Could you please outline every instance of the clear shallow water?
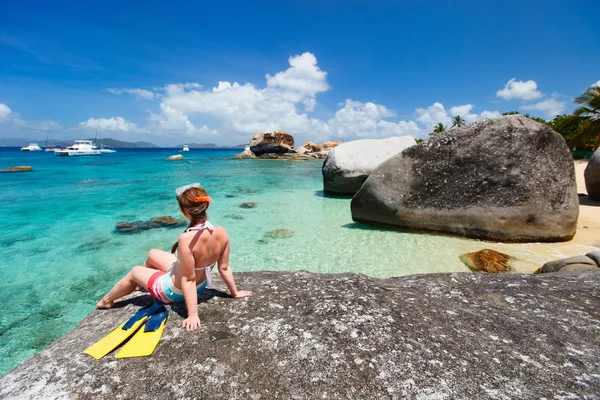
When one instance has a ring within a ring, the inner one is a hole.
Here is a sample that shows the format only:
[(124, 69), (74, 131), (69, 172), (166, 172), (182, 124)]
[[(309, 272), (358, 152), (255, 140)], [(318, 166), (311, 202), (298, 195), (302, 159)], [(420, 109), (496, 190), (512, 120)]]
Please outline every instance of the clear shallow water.
[[(230, 158), (240, 150), (193, 150), (185, 155), (186, 161), (169, 162), (164, 159), (178, 151), (165, 149), (125, 150), (96, 157), (58, 157), (45, 152), (23, 153), (16, 149), (0, 148), (0, 169), (15, 165), (31, 165), (35, 172), (0, 174), (0, 291), (3, 301), (0, 310), (0, 376), (31, 356), (70, 330), (93, 310), (95, 302), (132, 266), (142, 264), (149, 248), (169, 249), (182, 229), (155, 229), (132, 235), (120, 235), (113, 232), (116, 222), (143, 220), (166, 215), (180, 218), (173, 189), (181, 185), (200, 180), (214, 200), (208, 212), (211, 222), (226, 227), (232, 240), (231, 264), (234, 271), (280, 270), (284, 271), (305, 270), (316, 272), (353, 272), (382, 277), (433, 272), (468, 271), (458, 258), (460, 254), (485, 248), (492, 248), (519, 257), (519, 271), (530, 272), (546, 260), (582, 253), (590, 249), (564, 245), (559, 251), (554, 246), (539, 244), (507, 245), (468, 240), (446, 236), (409, 233), (371, 227), (352, 223), (348, 198), (325, 197), (322, 192), (321, 161), (292, 162), (280, 161), (234, 160)], [(289, 230), (286, 238), (271, 238), (265, 235), (277, 229)], [(255, 208), (245, 209), (240, 207), (241, 202), (259, 202)]]

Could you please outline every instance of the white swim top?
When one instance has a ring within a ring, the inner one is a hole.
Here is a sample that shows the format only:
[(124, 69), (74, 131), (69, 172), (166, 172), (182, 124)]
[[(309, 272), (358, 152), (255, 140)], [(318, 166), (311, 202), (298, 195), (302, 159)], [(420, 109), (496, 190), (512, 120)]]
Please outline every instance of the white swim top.
[[(201, 231), (207, 229), (212, 232), (214, 231), (214, 226), (207, 220), (200, 224), (187, 228), (185, 232), (194, 231)], [(211, 269), (216, 263), (212, 264), (204, 267), (194, 268), (196, 271), (201, 270), (205, 270), (206, 280), (206, 284), (207, 282), (206, 288), (212, 288), (211, 273)], [(179, 264), (178, 252), (176, 250), (175, 255), (177, 259), (177, 263)]]

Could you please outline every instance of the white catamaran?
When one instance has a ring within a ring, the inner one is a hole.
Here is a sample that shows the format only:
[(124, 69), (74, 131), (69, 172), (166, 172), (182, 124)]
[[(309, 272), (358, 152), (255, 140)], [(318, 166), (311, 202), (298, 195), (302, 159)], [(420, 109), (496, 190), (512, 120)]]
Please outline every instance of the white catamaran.
[(66, 148), (54, 151), (56, 156), (85, 156), (100, 155), (102, 154), (93, 143), (91, 140), (75, 140), (75, 144)]

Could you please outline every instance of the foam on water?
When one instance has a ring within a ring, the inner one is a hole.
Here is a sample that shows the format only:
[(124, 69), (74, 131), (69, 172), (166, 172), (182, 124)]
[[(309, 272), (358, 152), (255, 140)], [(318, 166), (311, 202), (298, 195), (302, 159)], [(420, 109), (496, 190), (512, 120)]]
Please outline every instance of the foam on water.
[[(468, 271), (458, 258), (460, 254), (485, 248), (492, 248), (519, 257), (519, 271), (530, 272), (547, 260), (583, 253), (590, 248), (573, 245), (559, 247), (541, 244), (506, 245), (445, 236), (409, 233), (352, 223), (348, 198), (327, 197), (322, 193), (321, 161), (290, 162), (286, 161), (232, 160), (237, 150), (193, 150), (185, 155), (186, 161), (164, 161), (177, 150), (125, 150), (96, 157), (56, 157), (50, 153), (22, 153), (15, 149), (0, 149), (0, 168), (16, 165), (32, 165), (34, 172), (0, 174), (0, 205), (2, 224), (0, 239), (0, 289), (4, 301), (0, 311), (0, 376), (74, 327), (94, 308), (94, 304), (123, 275), (134, 265), (141, 265), (149, 248), (170, 249), (181, 229), (155, 229), (131, 235), (117, 235), (114, 230), (116, 222), (144, 220), (166, 215), (181, 218), (174, 195), (175, 187), (199, 180), (214, 200), (208, 212), (211, 222), (227, 227), (232, 243), (231, 265), (234, 271), (280, 270), (284, 271), (305, 270), (324, 273), (355, 272), (377, 277), (386, 277), (418, 273)], [(254, 208), (241, 208), (242, 202), (259, 202)]]

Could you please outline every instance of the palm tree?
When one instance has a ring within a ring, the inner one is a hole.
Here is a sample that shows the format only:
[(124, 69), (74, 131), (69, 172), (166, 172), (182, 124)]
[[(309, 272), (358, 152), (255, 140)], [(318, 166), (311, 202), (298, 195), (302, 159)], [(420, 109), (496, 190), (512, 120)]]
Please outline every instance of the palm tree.
[(584, 146), (595, 140), (594, 139), (600, 135), (600, 85), (594, 85), (589, 88), (581, 95), (575, 99), (575, 103), (582, 105), (576, 109), (573, 114), (581, 119), (581, 122), (579, 142)]
[(456, 115), (453, 121), (453, 125), (450, 127), (452, 128), (456, 126), (456, 127), (460, 127), (466, 123), (464, 119), (459, 115)]
[(434, 126), (432, 135), (433, 134), (444, 132), (447, 128), (448, 127), (444, 126), (441, 122)]

